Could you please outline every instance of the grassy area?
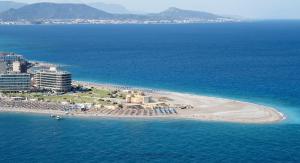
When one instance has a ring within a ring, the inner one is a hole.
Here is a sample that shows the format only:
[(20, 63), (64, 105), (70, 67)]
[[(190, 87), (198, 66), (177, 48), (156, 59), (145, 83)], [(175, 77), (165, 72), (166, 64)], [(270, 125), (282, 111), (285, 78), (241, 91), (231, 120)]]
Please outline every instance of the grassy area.
[[(5, 95), (12, 97), (23, 97), (32, 99), (36, 99), (46, 101), (57, 102), (61, 102), (80, 103), (90, 103), (104, 105), (110, 104), (110, 101), (106, 101), (102, 99), (105, 98), (109, 98), (115, 92), (108, 90), (104, 89), (100, 89), (92, 88), (90, 91), (78, 93), (71, 93), (60, 95), (48, 95), (44, 93), (8, 93)], [(119, 98), (124, 98), (121, 96), (116, 96)]]

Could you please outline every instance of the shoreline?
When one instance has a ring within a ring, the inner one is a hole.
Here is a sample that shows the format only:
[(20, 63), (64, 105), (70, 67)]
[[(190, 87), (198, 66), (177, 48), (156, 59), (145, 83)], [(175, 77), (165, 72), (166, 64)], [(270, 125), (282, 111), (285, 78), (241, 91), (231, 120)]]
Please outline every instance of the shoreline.
[(47, 111), (39, 110), (35, 110), (24, 108), (6, 108), (0, 107), (0, 114), (3, 113), (12, 113), (29, 114), (48, 115), (48, 116), (53, 115), (63, 116), (65, 118), (96, 118), (103, 119), (105, 118), (115, 120), (113, 119), (123, 120), (121, 119), (140, 120), (190, 120), (204, 122), (210, 122), (227, 123), (248, 124), (272, 124), (280, 122), (286, 119), (286, 118), (283, 114), (279, 112), (279, 114), (283, 116), (283, 118), (276, 121), (270, 122), (259, 122), (239, 121), (233, 121), (227, 120), (229, 121), (215, 120), (210, 118), (204, 119), (206, 118), (192, 117), (180, 117), (172, 116), (174, 117), (160, 116), (154, 116), (150, 117), (146, 116), (112, 116), (101, 114), (94, 115), (92, 114), (83, 114), (85, 113), (70, 115), (66, 115), (65, 112), (58, 111), (54, 110)]
[[(136, 119), (178, 119), (197, 120), (211, 122), (222, 122), (254, 124), (262, 124), (277, 123), (286, 119), (285, 115), (274, 108), (253, 103), (216, 97), (205, 96), (188, 93), (173, 92), (165, 90), (151, 89), (139, 87), (117, 85), (106, 83), (102, 83), (79, 81), (73, 81), (74, 84), (79, 84), (88, 87), (92, 87), (104, 89), (138, 90), (144, 91), (149, 95), (156, 97), (166, 97), (171, 100), (167, 102), (171, 104), (180, 104), (191, 105), (194, 107), (191, 109), (181, 109), (177, 110), (179, 114), (159, 115), (143, 115), (139, 115), (134, 112), (134, 114), (119, 115), (115, 114), (107, 114), (100, 112), (95, 111), (91, 112), (72, 112), (72, 115), (67, 115), (67, 117), (86, 117), (109, 118), (116, 118), (121, 119), (125, 118)], [(17, 112), (30, 113), (53, 114), (58, 115), (65, 116), (65, 111), (57, 110), (30, 109), (24, 108), (11, 108), (0, 107), (0, 112)]]

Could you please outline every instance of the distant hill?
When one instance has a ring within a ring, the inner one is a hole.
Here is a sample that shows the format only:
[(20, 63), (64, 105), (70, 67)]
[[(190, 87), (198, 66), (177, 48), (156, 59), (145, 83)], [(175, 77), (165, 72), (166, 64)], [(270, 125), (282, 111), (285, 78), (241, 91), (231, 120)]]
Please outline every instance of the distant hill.
[(10, 9), (17, 9), (22, 7), (26, 5), (25, 3), (21, 3), (10, 1), (0, 1), (0, 12), (2, 12), (6, 11)]
[(89, 3), (88, 5), (90, 6), (98, 9), (109, 13), (120, 14), (127, 14), (131, 13), (131, 12), (127, 10), (124, 6), (117, 4), (109, 4), (98, 2), (94, 2), (96, 3)]
[[(78, 21), (73, 19), (80, 19), (80, 22), (89, 23), (94, 23), (98, 20), (107, 23), (173, 23), (192, 23), (233, 21), (236, 20), (229, 17), (225, 17), (205, 12), (186, 10), (181, 9), (172, 7), (164, 11), (159, 13), (147, 14), (139, 14), (111, 13), (83, 4), (59, 3), (37, 3), (33, 4), (30, 4), (17, 9), (10, 9), (1, 13), (0, 14), (0, 22), (19, 21), (40, 22), (40, 23), (47, 22), (54, 22), (51, 20), (59, 20), (63, 23), (67, 21), (72, 23), (76, 23)], [(125, 12), (127, 11), (116, 10), (113, 12)]]
[(97, 9), (86, 5), (84, 4), (67, 4), (47, 3), (37, 3), (33, 4), (27, 5), (18, 9), (11, 9), (0, 14), (0, 18), (6, 20), (14, 20), (25, 19), (29, 20), (44, 19), (97, 19), (110, 18), (112, 15), (106, 12)]
[(173, 7), (170, 8), (162, 12), (155, 14), (149, 14), (153, 17), (165, 19), (199, 19), (212, 20), (220, 18), (225, 18), (222, 16), (217, 15), (210, 13), (197, 11), (185, 10)]

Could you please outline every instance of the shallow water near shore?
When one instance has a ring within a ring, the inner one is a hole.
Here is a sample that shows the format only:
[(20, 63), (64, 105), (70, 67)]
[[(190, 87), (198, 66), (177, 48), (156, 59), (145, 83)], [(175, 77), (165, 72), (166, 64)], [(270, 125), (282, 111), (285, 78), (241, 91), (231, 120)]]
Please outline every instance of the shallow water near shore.
[(300, 156), (300, 50), (300, 21), (270, 21), (268, 22), (221, 24), (181, 25), (94, 25), (30, 26), (0, 26), (0, 51), (12, 51), (22, 54), (28, 59), (59, 63), (72, 72), (76, 80), (127, 85), (192, 93), (248, 101), (273, 107), (287, 115), (288, 119), (281, 123), (258, 125), (222, 123), (181, 120), (156, 120), (90, 119), (73, 118), (58, 122), (43, 115), (37, 115), (13, 113), (0, 113), (0, 161), (25, 161), (29, 162), (42, 160), (46, 162), (76, 162), (87, 161), (96, 162), (100, 160), (106, 162), (120, 161), (129, 162), (143, 161), (172, 162), (200, 162), (240, 162), (244, 161), (257, 162), (300, 162)]

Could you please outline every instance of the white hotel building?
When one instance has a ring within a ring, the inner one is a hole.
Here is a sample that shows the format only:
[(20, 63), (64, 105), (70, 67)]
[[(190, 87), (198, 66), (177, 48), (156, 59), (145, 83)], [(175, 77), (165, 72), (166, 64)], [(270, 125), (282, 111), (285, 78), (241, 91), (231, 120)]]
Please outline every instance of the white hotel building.
[(50, 70), (41, 70), (36, 72), (34, 76), (34, 79), (35, 85), (38, 89), (51, 90), (57, 92), (67, 92), (71, 90), (71, 86), (72, 80), (71, 73), (64, 71), (60, 71), (55, 68), (51, 68)]

